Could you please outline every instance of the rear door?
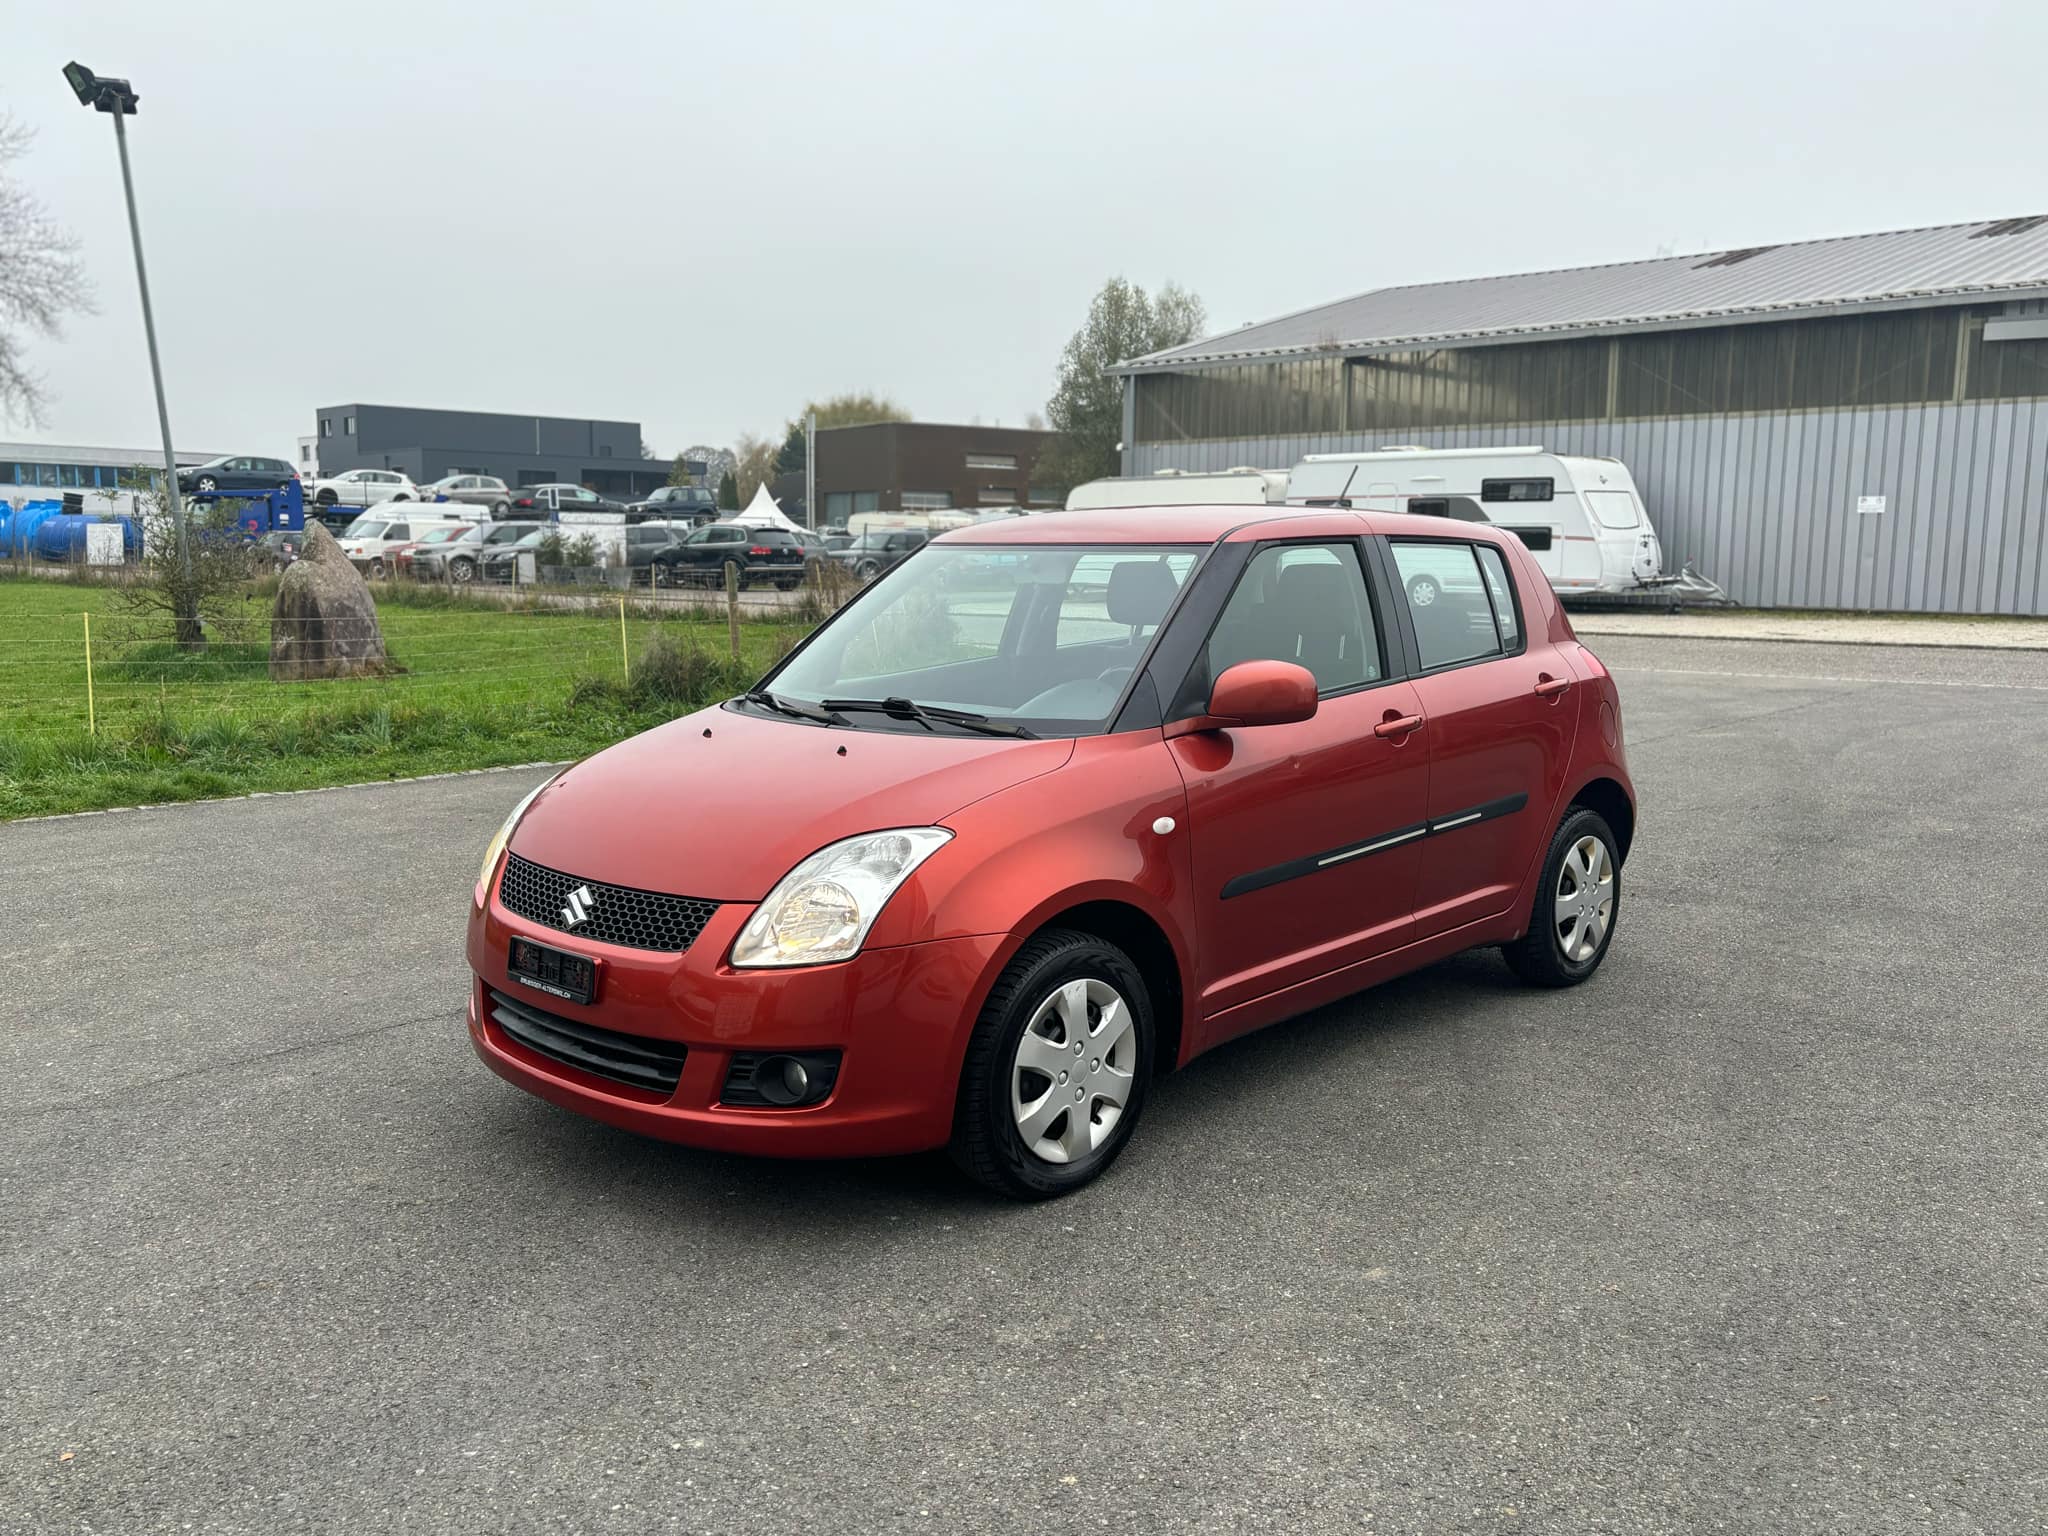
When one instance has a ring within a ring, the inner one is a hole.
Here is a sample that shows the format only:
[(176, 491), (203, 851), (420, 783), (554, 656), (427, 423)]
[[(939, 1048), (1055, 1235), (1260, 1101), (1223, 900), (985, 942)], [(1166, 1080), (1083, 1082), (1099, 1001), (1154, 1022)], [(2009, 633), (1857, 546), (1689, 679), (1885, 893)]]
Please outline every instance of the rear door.
[(1488, 541), (1400, 538), (1385, 541), (1376, 553), (1390, 566), (1392, 588), (1412, 660), (1429, 751), (1427, 824), (1415, 912), (1417, 940), (1442, 933), (1506, 909), (1534, 859), (1546, 845), (1579, 717), (1572, 670), (1543, 635), (1531, 635), (1525, 616), (1539, 612), (1535, 596), (1517, 584), (1527, 569)]
[(1384, 625), (1367, 584), (1358, 538), (1324, 538), (1262, 545), (1251, 555), (1169, 711), (1169, 720), (1200, 712), (1215, 677), (1237, 661), (1271, 658), (1305, 665), (1318, 679), (1319, 712), (1305, 723), (1176, 736), (1170, 744), (1187, 790), (1200, 954), (1201, 1011), (1208, 1017), (1399, 947), (1410, 938), (1429, 775), (1420, 701), (1412, 683), (1392, 679)]

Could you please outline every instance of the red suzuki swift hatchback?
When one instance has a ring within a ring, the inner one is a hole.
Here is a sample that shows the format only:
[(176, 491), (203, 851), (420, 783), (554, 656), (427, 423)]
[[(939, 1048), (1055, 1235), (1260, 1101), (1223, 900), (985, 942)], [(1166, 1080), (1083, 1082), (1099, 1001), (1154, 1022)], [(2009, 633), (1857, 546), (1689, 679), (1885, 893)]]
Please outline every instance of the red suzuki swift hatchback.
[(1222, 1042), (1473, 946), (1496, 945), (1526, 981), (1563, 987), (1593, 974), (1612, 940), (1635, 813), (1616, 691), (1519, 541), (1484, 526), (1344, 511), (1191, 507), (1045, 515), (947, 533), (866, 589), (747, 694), (630, 739), (562, 772), (515, 807), (485, 852), (468, 928), (470, 1036), (487, 1066), (530, 1093), (618, 1126), (699, 1146), (788, 1157), (863, 1155), (946, 1147), (972, 1177), (1018, 1198), (1062, 1194), (1100, 1174), (1133, 1134), (1153, 1079)]

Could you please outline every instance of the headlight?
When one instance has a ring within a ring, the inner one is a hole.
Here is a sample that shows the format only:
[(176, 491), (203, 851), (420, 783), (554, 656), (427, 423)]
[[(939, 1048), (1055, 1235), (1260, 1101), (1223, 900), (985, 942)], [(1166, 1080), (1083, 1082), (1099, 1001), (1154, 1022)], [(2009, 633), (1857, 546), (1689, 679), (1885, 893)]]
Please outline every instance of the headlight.
[(477, 904), (481, 907), (487, 898), (489, 883), (511, 835), (522, 816), (539, 794), (559, 777), (559, 772), (531, 791), (518, 802), (496, 831), (487, 846), (479, 872), (476, 889)]
[(916, 868), (954, 835), (943, 828), (911, 828), (866, 834), (844, 840), (809, 856), (780, 881), (745, 924), (734, 944), (731, 963), (740, 967), (795, 966), (844, 960), (858, 953), (882, 907)]

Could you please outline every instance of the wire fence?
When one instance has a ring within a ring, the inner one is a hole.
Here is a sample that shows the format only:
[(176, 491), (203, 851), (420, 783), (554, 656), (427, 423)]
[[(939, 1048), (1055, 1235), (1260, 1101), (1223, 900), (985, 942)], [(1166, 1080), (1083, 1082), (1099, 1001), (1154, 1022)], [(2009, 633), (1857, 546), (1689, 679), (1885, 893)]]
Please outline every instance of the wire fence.
[(213, 626), (203, 650), (180, 649), (163, 617), (139, 614), (124, 599), (120, 574), (81, 574), (70, 579), (11, 579), (0, 569), (0, 741), (130, 738), (225, 717), (254, 726), (392, 708), (442, 711), (484, 728), (496, 721), (523, 728), (542, 717), (692, 704), (692, 693), (730, 691), (764, 671), (847, 595), (838, 585), (813, 580), (793, 592), (522, 590), (431, 592), (372, 582), (388, 661), (361, 676), (316, 680), (272, 678), (271, 644), (323, 621), (279, 619), (271, 612), (274, 581), (258, 583)]

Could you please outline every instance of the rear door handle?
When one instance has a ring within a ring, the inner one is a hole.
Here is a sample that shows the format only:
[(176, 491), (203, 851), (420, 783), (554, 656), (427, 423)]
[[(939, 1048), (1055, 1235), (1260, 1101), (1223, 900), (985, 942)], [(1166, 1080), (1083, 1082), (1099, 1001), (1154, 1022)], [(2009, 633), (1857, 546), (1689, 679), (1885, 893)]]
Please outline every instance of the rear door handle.
[(1540, 677), (1533, 690), (1537, 696), (1552, 697), (1563, 694), (1573, 686), (1572, 680), (1568, 678), (1553, 678), (1545, 674)]
[(1421, 715), (1413, 715), (1384, 719), (1373, 727), (1375, 736), (1385, 739), (1394, 739), (1402, 737), (1422, 727), (1424, 720)]

